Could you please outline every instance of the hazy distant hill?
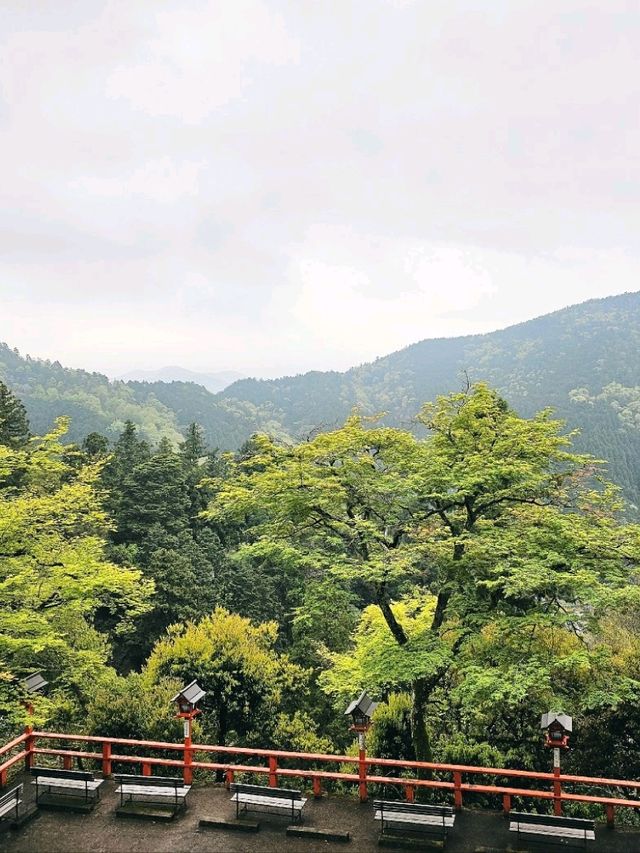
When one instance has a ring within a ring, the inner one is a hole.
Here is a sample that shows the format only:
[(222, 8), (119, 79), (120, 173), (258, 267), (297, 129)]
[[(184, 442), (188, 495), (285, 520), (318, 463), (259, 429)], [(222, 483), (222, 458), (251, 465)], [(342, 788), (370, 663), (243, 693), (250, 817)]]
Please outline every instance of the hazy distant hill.
[(610, 461), (610, 474), (637, 502), (640, 490), (640, 292), (593, 300), (493, 333), (456, 338), (425, 340), (344, 373), (316, 372), (274, 380), (241, 380), (218, 395), (218, 400), (239, 400), (283, 413), (282, 425), (292, 434), (301, 435), (320, 424), (329, 426), (341, 422), (355, 403), (365, 412), (388, 411), (387, 423), (408, 424), (422, 402), (462, 386), (465, 371), (472, 381), (483, 380), (498, 388), (517, 411), (527, 416), (546, 406), (552, 406), (571, 428), (580, 427), (583, 433), (576, 443), (582, 448)]
[(59, 364), (23, 358), (6, 346), (0, 348), (0, 376), (22, 396), (37, 432), (44, 430), (56, 414), (70, 414), (74, 420), (72, 436), (76, 439), (94, 429), (114, 437), (127, 417), (136, 422), (152, 441), (163, 433), (175, 438), (179, 430), (195, 419), (205, 427), (211, 443), (227, 450), (237, 447), (256, 429), (300, 438), (317, 428), (329, 428), (342, 422), (356, 404), (365, 413), (387, 411), (387, 423), (408, 425), (423, 401), (461, 387), (465, 370), (472, 381), (485, 380), (498, 388), (517, 410), (526, 416), (546, 406), (553, 406), (569, 426), (583, 429), (578, 446), (610, 461), (610, 473), (631, 499), (640, 503), (640, 292), (588, 302), (490, 334), (424, 341), (345, 372), (315, 372), (273, 380), (243, 379), (215, 395), (193, 382), (109, 382), (103, 375), (62, 368)]
[(170, 366), (154, 370), (135, 370), (118, 377), (120, 381), (161, 382), (171, 382), (175, 381), (196, 383), (205, 387), (209, 392), (216, 393), (223, 390), (234, 382), (244, 378), (243, 374), (236, 371), (198, 372), (177, 366)]

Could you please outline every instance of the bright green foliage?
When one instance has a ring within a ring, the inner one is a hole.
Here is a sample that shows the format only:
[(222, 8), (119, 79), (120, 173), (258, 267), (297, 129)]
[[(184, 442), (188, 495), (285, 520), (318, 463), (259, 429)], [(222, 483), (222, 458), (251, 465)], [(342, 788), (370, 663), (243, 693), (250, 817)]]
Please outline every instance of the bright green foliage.
[[(363, 673), (358, 684), (412, 689), (415, 754), (425, 758), (430, 756), (425, 720), (428, 706), (450, 681), (458, 701), (488, 712), (502, 702), (506, 711), (527, 702), (530, 714), (540, 703), (581, 696), (582, 707), (627, 697), (636, 684), (626, 676), (618, 678), (597, 635), (598, 618), (612, 606), (637, 598), (638, 530), (619, 524), (617, 495), (611, 487), (594, 491), (589, 484), (596, 465), (590, 457), (569, 453), (570, 440), (546, 411), (530, 419), (519, 418), (490, 388), (481, 384), (425, 407), (420, 417), (430, 434), (422, 441), (403, 431), (377, 427), (353, 416), (342, 428), (291, 448), (279, 446), (264, 436), (254, 439), (254, 454), (236, 464), (234, 475), (221, 485), (209, 513), (214, 520), (244, 520), (256, 541), (300, 552), (316, 573), (329, 572), (360, 586), (364, 581), (384, 620), (373, 621), (367, 610), (356, 647), (356, 668)], [(399, 599), (418, 583), (430, 594), (416, 610), (412, 602)], [(485, 654), (485, 637), (497, 637), (493, 653)], [(562, 648), (562, 666), (547, 648)], [(531, 643), (532, 634), (540, 640), (540, 649)], [(358, 647), (368, 648), (360, 661)]]
[(360, 690), (365, 689), (378, 696), (385, 695), (392, 691), (410, 691), (416, 679), (438, 671), (450, 658), (450, 647), (431, 631), (436, 600), (433, 595), (417, 594), (392, 605), (394, 616), (407, 635), (407, 643), (399, 644), (390, 632), (380, 608), (375, 605), (368, 606), (362, 613), (360, 621), (355, 633), (353, 647), (345, 652), (330, 654), (327, 659), (331, 666), (320, 676), (320, 684), (336, 701), (336, 708), (343, 708)]
[(182, 739), (182, 723), (176, 718), (175, 707), (171, 700), (183, 685), (176, 680), (164, 679), (156, 683), (146, 674), (130, 673), (127, 677), (118, 676), (114, 671), (107, 671), (100, 680), (91, 697), (87, 713), (86, 731), (91, 734), (128, 739), (145, 739), (168, 742), (175, 742)]
[(32, 439), (26, 447), (17, 450), (0, 444), (0, 482), (11, 481), (14, 471), (21, 471), (19, 487), (10, 486), (0, 489), (0, 658), (9, 672), (18, 678), (35, 669), (43, 669), (63, 695), (67, 690), (81, 695), (90, 689), (109, 656), (109, 637), (102, 629), (113, 625), (115, 633), (124, 634), (138, 615), (144, 611), (153, 587), (142, 581), (140, 571), (116, 565), (105, 558), (104, 549), (109, 522), (96, 493), (99, 466), (91, 465), (75, 469), (64, 463), (64, 447), (60, 442), (67, 425), (61, 420), (55, 431), (41, 439)]
[(273, 732), (270, 739), (272, 747), (282, 750), (320, 754), (326, 754), (334, 751), (334, 745), (330, 738), (319, 734), (316, 720), (309, 714), (301, 710), (295, 710), (292, 714), (282, 713), (278, 714)]
[(144, 675), (156, 682), (167, 677), (180, 680), (184, 684), (196, 679), (207, 694), (201, 705), (204, 712), (200, 721), (202, 737), (223, 745), (228, 742), (253, 742), (269, 745), (278, 727), (283, 730), (278, 714), (286, 711), (295, 696), (294, 707), (298, 707), (306, 689), (306, 673), (302, 668), (290, 662), (287, 656), (276, 653), (277, 624), (273, 623), (253, 624), (246, 619), (218, 607), (212, 615), (198, 622), (172, 626), (165, 637), (158, 641), (147, 663)]
[(376, 709), (373, 716), (373, 725), (367, 737), (367, 749), (370, 754), (381, 758), (415, 760), (415, 754), (410, 734), (411, 729), (410, 724), (412, 705), (412, 700), (410, 695), (406, 693), (391, 693)]

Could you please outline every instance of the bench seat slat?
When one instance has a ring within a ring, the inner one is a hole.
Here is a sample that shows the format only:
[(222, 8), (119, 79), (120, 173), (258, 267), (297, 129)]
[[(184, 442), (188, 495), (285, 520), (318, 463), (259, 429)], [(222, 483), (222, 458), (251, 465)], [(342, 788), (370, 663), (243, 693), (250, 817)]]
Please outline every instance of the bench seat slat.
[(298, 800), (302, 799), (302, 794), (299, 790), (271, 787), (267, 787), (259, 785), (252, 785), (240, 783), (233, 783), (231, 787), (232, 793), (238, 793), (250, 795), (262, 796), (292, 800)]
[(384, 820), (384, 823), (396, 823), (417, 824), (433, 826), (439, 826), (454, 827), (455, 817), (451, 816), (434, 815), (416, 814), (409, 814), (405, 812), (392, 812), (385, 809), (383, 813), (379, 811), (375, 813), (375, 820)]
[(0, 796), (0, 806), (2, 806), (8, 801), (13, 800), (15, 801), (17, 797), (21, 797), (23, 793), (23, 785), (22, 783), (17, 786), (11, 790)]
[(511, 821), (515, 823), (540, 824), (551, 826), (568, 827), (582, 829), (595, 829), (595, 822), (591, 819), (577, 818), (544, 814), (512, 811), (510, 814)]
[(374, 809), (386, 812), (405, 812), (411, 814), (424, 814), (445, 815), (449, 816), (454, 814), (454, 810), (452, 806), (440, 805), (433, 805), (393, 801), (386, 801), (374, 800)]
[(288, 810), (301, 810), (307, 801), (304, 797), (298, 800), (278, 798), (269, 796), (261, 796), (253, 794), (237, 793), (230, 799), (234, 802), (256, 804), (272, 806), (276, 808), (282, 808)]
[(160, 796), (168, 798), (182, 797), (186, 797), (192, 786), (173, 787), (144, 785), (124, 784), (116, 789), (116, 794), (135, 794)]
[(184, 787), (184, 783), (182, 777), (147, 776), (143, 776), (132, 774), (115, 774), (113, 778), (123, 785), (131, 785), (163, 787)]
[(22, 799), (17, 800), (14, 796), (9, 802), (4, 803), (0, 805), (0, 818), (16, 808), (16, 806), (22, 804)]
[(104, 780), (85, 781), (74, 779), (68, 779), (53, 777), (38, 776), (38, 779), (31, 782), (32, 785), (68, 788), (80, 790), (82, 791), (87, 790), (91, 791), (96, 790), (103, 784)]
[(522, 822), (512, 822), (509, 827), (510, 831), (514, 831), (526, 834), (532, 834), (543, 835), (551, 837), (561, 837), (582, 839), (586, 837), (587, 840), (595, 840), (595, 832), (594, 830), (539, 824), (529, 824)]

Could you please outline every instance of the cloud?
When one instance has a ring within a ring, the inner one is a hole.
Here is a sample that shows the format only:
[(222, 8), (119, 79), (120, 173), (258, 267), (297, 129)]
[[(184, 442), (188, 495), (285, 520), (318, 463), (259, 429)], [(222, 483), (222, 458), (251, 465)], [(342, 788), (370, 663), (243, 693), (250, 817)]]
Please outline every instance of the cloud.
[(271, 11), (268, 5), (258, 0), (234, 0), (233, 5), (212, 2), (162, 9), (154, 14), (152, 33), (139, 45), (134, 61), (118, 65), (107, 78), (106, 91), (107, 98), (122, 98), (130, 102), (131, 106), (147, 115), (173, 117), (183, 122), (198, 124), (217, 108), (240, 96), (263, 65), (285, 65), (298, 60), (298, 44), (288, 33), (280, 15)]
[(491, 330), (586, 298), (637, 289), (640, 126), (636, 118), (640, 81), (636, 59), (640, 14), (624, 0), (612, 0), (606, 7), (570, 0), (555, 5), (521, 2), (354, 0), (321, 3), (255, 0), (142, 0), (131, 5), (118, 0), (31, 4), (5, 0), (0, 48), (0, 134), (3, 202), (0, 212), (0, 286), (4, 320), (0, 338), (36, 354), (114, 373), (171, 362), (197, 368), (235, 368), (265, 374), (350, 365), (425, 337)]

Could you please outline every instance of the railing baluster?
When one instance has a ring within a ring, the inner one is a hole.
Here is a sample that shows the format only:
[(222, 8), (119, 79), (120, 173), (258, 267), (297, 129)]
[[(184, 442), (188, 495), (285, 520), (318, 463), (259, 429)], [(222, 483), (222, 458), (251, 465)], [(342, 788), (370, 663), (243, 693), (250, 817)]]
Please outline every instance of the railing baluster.
[(104, 777), (109, 777), (112, 773), (112, 763), (111, 758), (112, 750), (112, 746), (110, 742), (104, 742), (102, 746), (102, 773)]
[(278, 781), (277, 770), (278, 766), (277, 757), (273, 756), (269, 756), (268, 760), (269, 768), (269, 787), (278, 787)]
[[(640, 808), (640, 801), (604, 795), (600, 790), (595, 795), (566, 793), (566, 787), (573, 784), (613, 788), (626, 788), (640, 793), (640, 781), (607, 779), (560, 774), (559, 768), (552, 773), (509, 769), (370, 758), (361, 750), (358, 757), (212, 745), (183, 744), (26, 730), (22, 734), (0, 748), (0, 785), (6, 785), (9, 771), (17, 764), (32, 765), (40, 755), (58, 756), (66, 769), (71, 769), (79, 756), (101, 766), (105, 777), (113, 771), (113, 762), (124, 761), (141, 767), (143, 775), (150, 776), (155, 765), (170, 767), (176, 773), (201, 768), (211, 772), (219, 771), (228, 756), (237, 756), (236, 761), (248, 760), (256, 763), (239, 764), (230, 757), (223, 771), (227, 787), (235, 780), (237, 774), (256, 772), (267, 776), (268, 784), (277, 787), (280, 776), (299, 778), (312, 785), (315, 798), (322, 795), (323, 779), (343, 781), (358, 785), (360, 798), (366, 800), (368, 784), (402, 784), (408, 801), (416, 797), (418, 788), (441, 790), (452, 793), (457, 811), (461, 808), (465, 791), (500, 796), (505, 813), (511, 810), (514, 796), (553, 803), (555, 812), (561, 811), (565, 802), (596, 802), (605, 808), (608, 824), (613, 825), (616, 807)], [(430, 777), (426, 779), (387, 777), (380, 770), (390, 767), (413, 771), (428, 770), (452, 774), (452, 782)], [(317, 770), (318, 762), (353, 765), (357, 760), (356, 771), (342, 772), (339, 766), (333, 772)], [(504, 784), (474, 784), (476, 775), (503, 777), (511, 781)], [(175, 753), (175, 759), (152, 758), (154, 749)], [(522, 787), (512, 780), (534, 780), (540, 783), (534, 788)], [(62, 747), (65, 742), (79, 745), (77, 750)], [(200, 760), (200, 753), (210, 754), (212, 761)], [(285, 761), (295, 763), (292, 770), (282, 766)], [(54, 744), (48, 748), (42, 744), (43, 740)], [(118, 751), (118, 744), (126, 748)]]
[(454, 793), (454, 803), (456, 811), (461, 811), (463, 804), (463, 798), (461, 786), (462, 786), (462, 773), (459, 771), (453, 771)]

